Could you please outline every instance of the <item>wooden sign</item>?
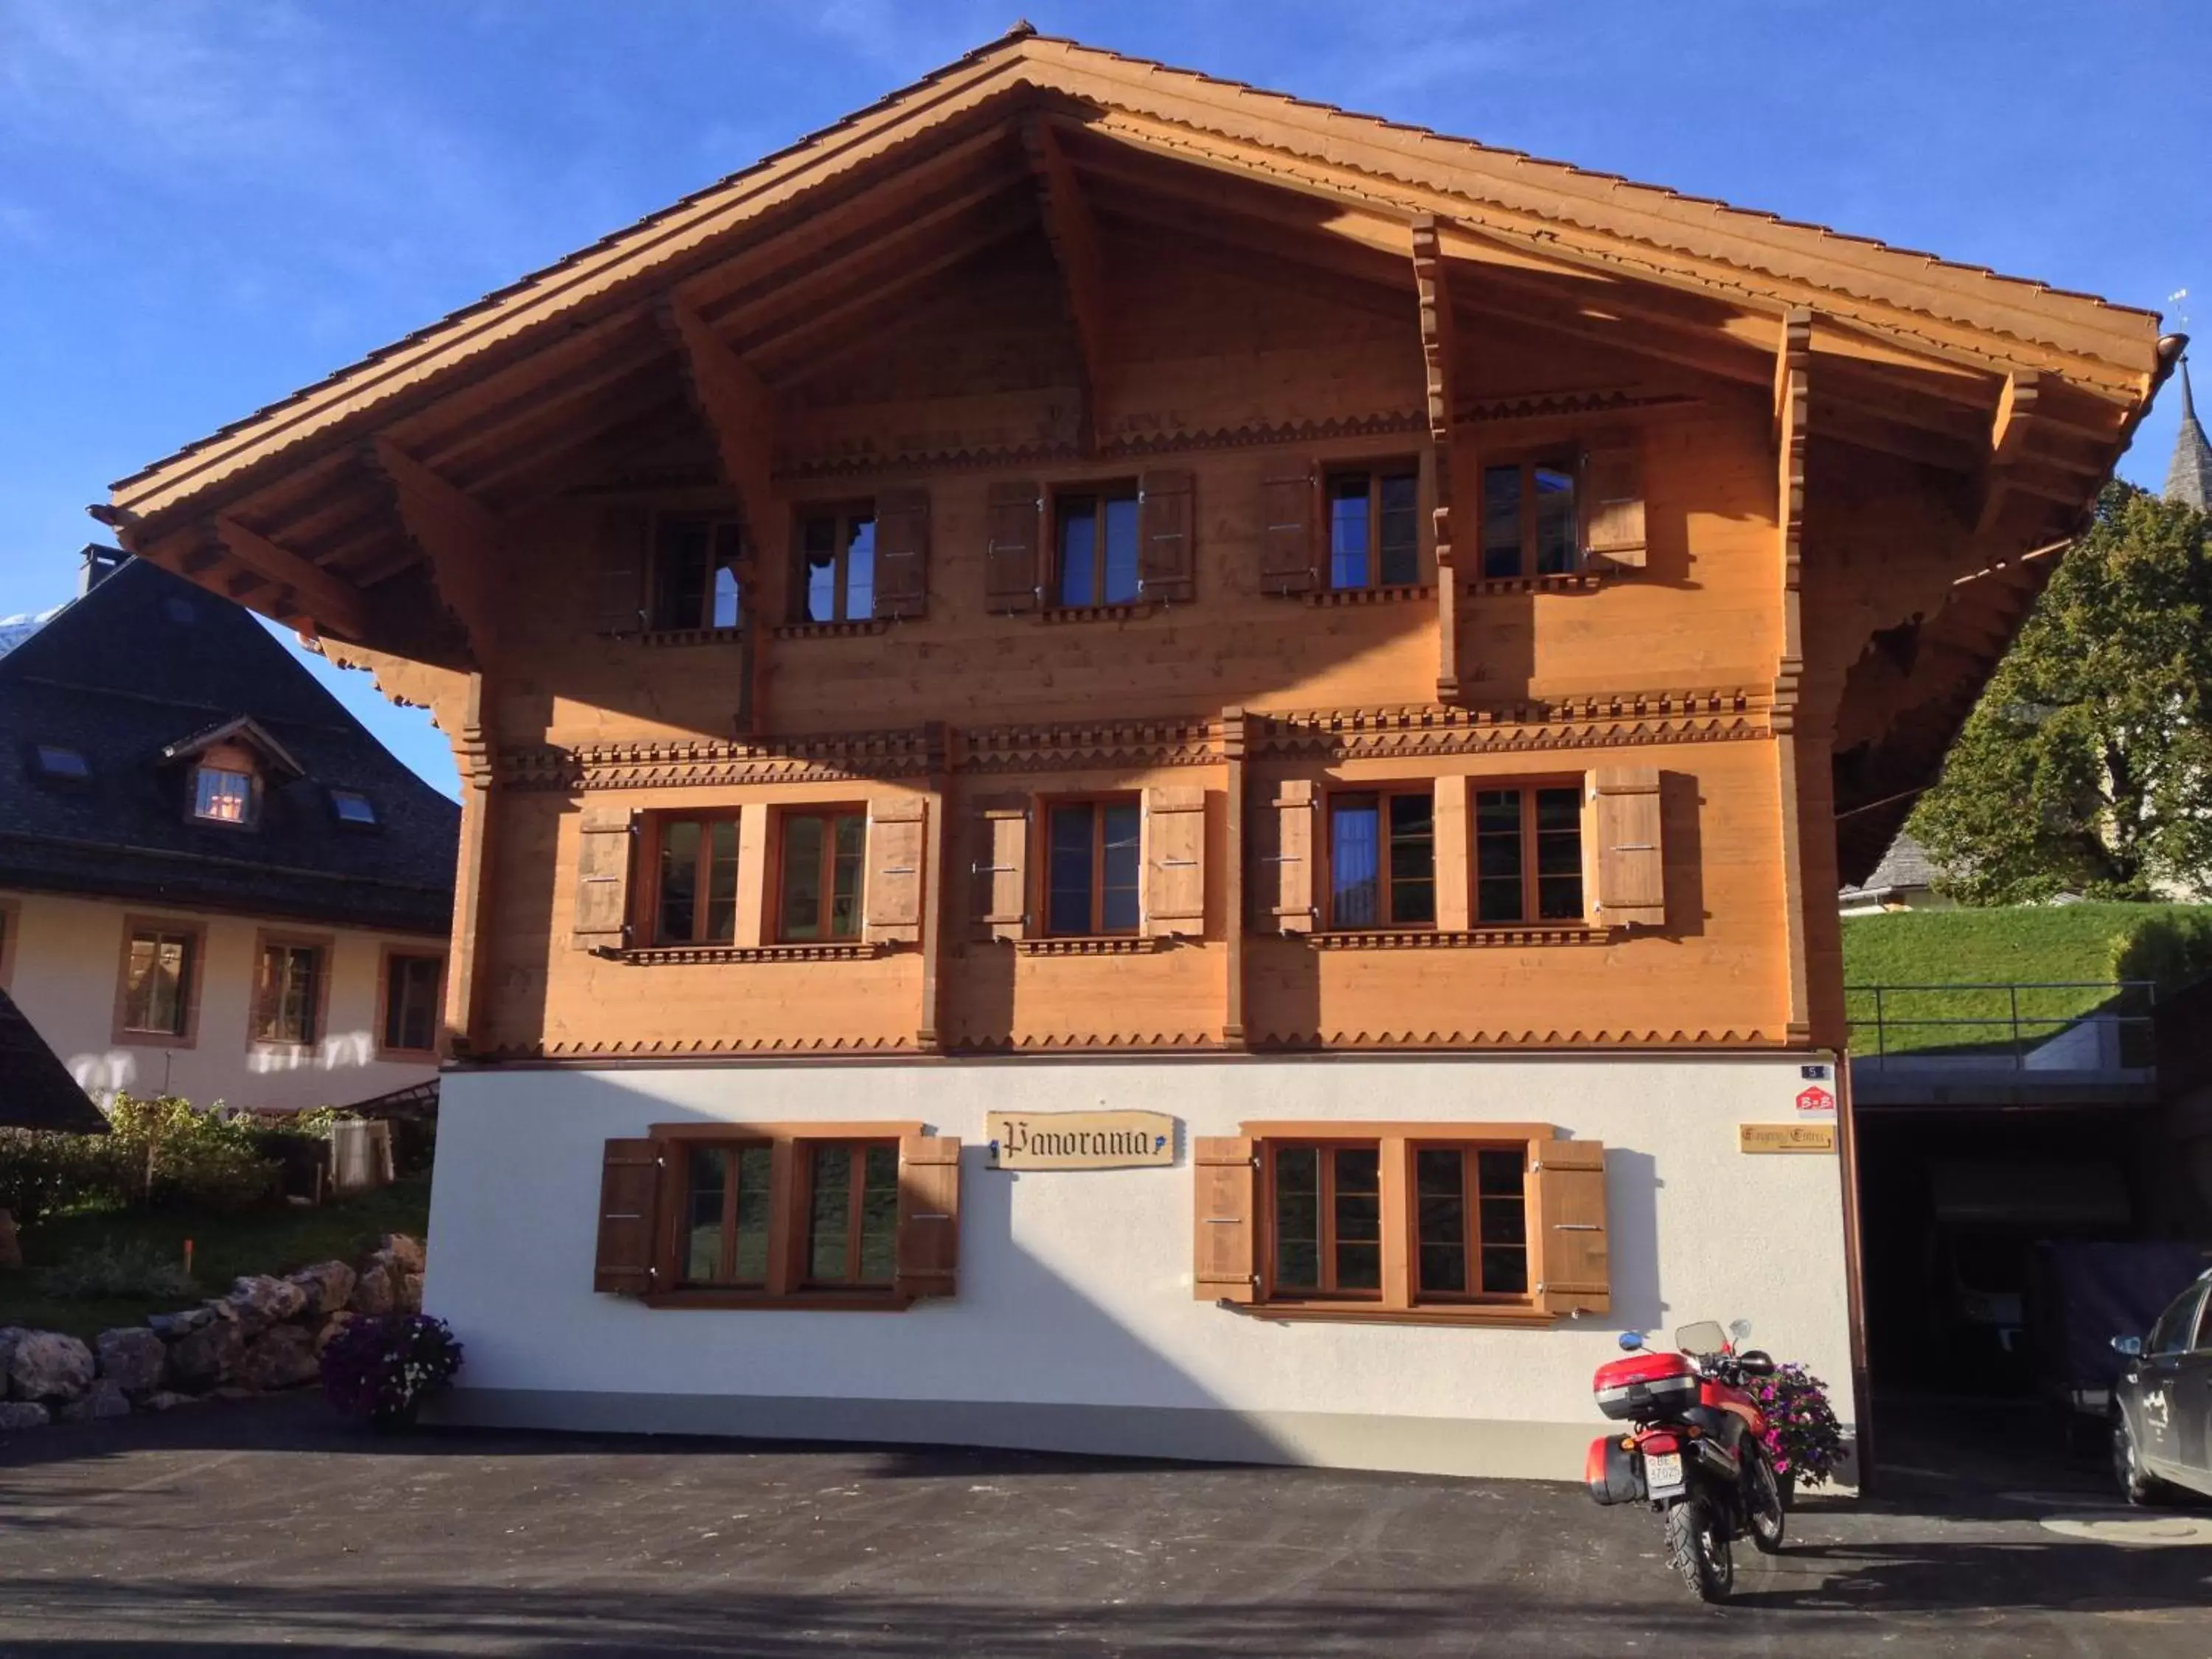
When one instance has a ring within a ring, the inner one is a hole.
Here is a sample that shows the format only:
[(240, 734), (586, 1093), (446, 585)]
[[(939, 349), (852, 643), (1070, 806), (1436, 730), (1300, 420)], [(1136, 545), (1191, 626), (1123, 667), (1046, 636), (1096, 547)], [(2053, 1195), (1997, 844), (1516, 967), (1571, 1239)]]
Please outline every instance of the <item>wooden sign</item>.
[(1836, 1127), (1833, 1123), (1801, 1122), (1774, 1124), (1740, 1124), (1740, 1151), (1746, 1153), (1832, 1153), (1837, 1150)]
[(1008, 1170), (1066, 1170), (1173, 1165), (1176, 1157), (1176, 1120), (1165, 1115), (1144, 1111), (1102, 1111), (1066, 1113), (991, 1112), (987, 1120), (990, 1141), (988, 1167)]

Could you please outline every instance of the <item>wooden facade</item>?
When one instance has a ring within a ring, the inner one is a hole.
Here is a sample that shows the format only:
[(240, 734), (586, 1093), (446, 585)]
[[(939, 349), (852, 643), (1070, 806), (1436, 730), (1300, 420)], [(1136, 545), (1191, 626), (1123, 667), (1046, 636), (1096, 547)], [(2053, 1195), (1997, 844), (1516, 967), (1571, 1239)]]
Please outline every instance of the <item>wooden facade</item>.
[[(123, 483), (105, 510), (134, 551), (301, 629), (436, 718), (460, 756), (465, 810), (447, 1015), (456, 1051), (478, 1061), (1018, 1053), (1842, 1048), (1841, 970), (1832, 892), (1886, 845), (2124, 444), (2174, 355), (2150, 314), (1023, 33)], [(1091, 925), (1061, 927), (1052, 867), (1093, 835)], [(1128, 900), (1101, 873), (1133, 836)], [(671, 890), (692, 920), (663, 927)]]

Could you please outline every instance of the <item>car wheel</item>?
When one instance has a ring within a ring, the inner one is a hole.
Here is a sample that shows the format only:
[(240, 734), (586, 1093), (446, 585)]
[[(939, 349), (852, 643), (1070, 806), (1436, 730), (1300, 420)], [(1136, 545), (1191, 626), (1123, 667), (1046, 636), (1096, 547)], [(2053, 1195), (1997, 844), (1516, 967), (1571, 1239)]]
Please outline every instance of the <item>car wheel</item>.
[(2111, 1443), (2114, 1476), (2127, 1502), (2132, 1505), (2143, 1506), (2164, 1502), (2171, 1492), (2166, 1484), (2145, 1471), (2124, 1410), (2116, 1407), (2112, 1414)]

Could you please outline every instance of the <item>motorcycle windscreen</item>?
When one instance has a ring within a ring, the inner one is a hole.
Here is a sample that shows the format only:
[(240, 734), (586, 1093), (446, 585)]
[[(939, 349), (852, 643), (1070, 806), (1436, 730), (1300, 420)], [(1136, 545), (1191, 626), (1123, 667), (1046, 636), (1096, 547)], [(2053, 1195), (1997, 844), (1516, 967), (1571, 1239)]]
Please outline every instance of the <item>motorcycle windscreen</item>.
[(1678, 1328), (1674, 1335), (1678, 1349), (1684, 1353), (1700, 1357), (1721, 1353), (1726, 1351), (1728, 1345), (1727, 1333), (1718, 1322), (1708, 1321), (1687, 1325)]

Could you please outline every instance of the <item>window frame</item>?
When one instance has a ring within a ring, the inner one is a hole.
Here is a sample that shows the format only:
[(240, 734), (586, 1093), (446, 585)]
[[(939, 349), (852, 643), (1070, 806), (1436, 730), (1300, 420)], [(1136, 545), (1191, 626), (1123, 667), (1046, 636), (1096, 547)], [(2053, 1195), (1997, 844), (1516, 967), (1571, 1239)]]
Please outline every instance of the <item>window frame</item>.
[[(127, 914), (123, 919), (111, 1041), (117, 1045), (190, 1050), (196, 1048), (206, 957), (206, 922), (153, 914)], [(184, 977), (182, 1030), (172, 1031), (135, 1027), (127, 1024), (130, 988), (130, 970), (133, 944), (141, 934), (183, 938), (187, 945)]]
[[(257, 930), (251, 963), (246, 1012), (246, 1046), (250, 1051), (307, 1055), (314, 1052), (328, 1035), (328, 1007), (334, 969), (335, 936), (264, 928)], [(314, 952), (314, 973), (307, 1034), (301, 1038), (264, 1036), (261, 1030), (263, 966), (271, 949)]]
[[(363, 830), (380, 829), (383, 823), (374, 798), (363, 790), (343, 787), (332, 787), (327, 792), (333, 821), (350, 830)], [(367, 817), (349, 816), (344, 805), (348, 800), (358, 802)]]
[[(1036, 820), (1041, 845), (1031, 852), (1036, 871), (1031, 914), (1042, 921), (1036, 936), (1045, 939), (1129, 939), (1143, 935), (1146, 921), (1146, 891), (1144, 852), (1144, 797), (1141, 791), (1106, 791), (1073, 794), (1056, 794), (1039, 798)], [(1092, 810), (1089, 930), (1079, 933), (1061, 932), (1053, 927), (1052, 904), (1053, 821), (1057, 811), (1085, 806)], [(1133, 807), (1138, 814), (1137, 915), (1133, 925), (1109, 930), (1104, 925), (1106, 807)]]
[[(744, 631), (750, 596), (742, 573), (748, 557), (742, 520), (726, 510), (665, 510), (653, 514), (648, 534), (642, 609), (643, 632), (648, 635), (703, 634), (733, 638)], [(670, 526), (696, 523), (705, 526), (707, 563), (698, 617), (690, 620), (663, 616), (660, 605), (667, 553), (665, 544)], [(719, 573), (726, 568), (732, 572), (737, 599), (737, 621), (719, 624), (714, 619)]]
[[(1589, 927), (1594, 884), (1589, 861), (1589, 787), (1583, 774), (1543, 776), (1468, 777), (1466, 810), (1469, 926), (1474, 928), (1499, 927), (1579, 930)], [(1481, 795), (1516, 789), (1522, 793), (1520, 835), (1522, 916), (1516, 920), (1486, 918), (1482, 913), (1484, 878), (1481, 870)], [(1544, 790), (1574, 791), (1577, 799), (1576, 839), (1582, 907), (1575, 917), (1543, 917), (1538, 857), (1540, 841), (1536, 795)]]
[[(866, 801), (789, 803), (772, 809), (768, 895), (771, 925), (768, 935), (776, 945), (802, 947), (860, 945), (865, 940), (866, 927), (866, 894), (871, 818)], [(819, 868), (823, 910), (816, 938), (793, 938), (789, 930), (786, 878), (789, 866), (787, 845), (790, 824), (802, 819), (820, 819), (824, 824)], [(842, 935), (832, 932), (836, 891), (836, 843), (835, 827), (839, 818), (858, 817), (862, 828), (852, 933)]]
[[(1286, 1138), (1262, 1142), (1261, 1151), (1267, 1198), (1264, 1206), (1266, 1261), (1263, 1280), (1272, 1293), (1270, 1300), (1304, 1306), (1346, 1304), (1362, 1306), (1380, 1306), (1388, 1253), (1382, 1240), (1382, 1190), (1387, 1176), (1383, 1168), (1384, 1149), (1380, 1138), (1321, 1139)], [(1373, 1289), (1345, 1289), (1335, 1282), (1340, 1273), (1336, 1211), (1338, 1152), (1370, 1149), (1376, 1153), (1377, 1170), (1377, 1285)], [(1279, 1159), (1282, 1153), (1308, 1151), (1317, 1153), (1316, 1199), (1318, 1212), (1319, 1284), (1310, 1286), (1286, 1285), (1279, 1277)]]
[[(1073, 611), (1115, 609), (1143, 604), (1144, 499), (1140, 478), (1117, 477), (1089, 481), (1070, 481), (1050, 486), (1048, 610)], [(1072, 601), (1065, 593), (1063, 519), (1069, 502), (1087, 499), (1092, 505), (1091, 572), (1091, 597)], [(1134, 542), (1131, 550), (1133, 586), (1127, 599), (1107, 598), (1107, 506), (1108, 501), (1127, 501), (1134, 515)]]
[(14, 897), (0, 896), (0, 991), (8, 988), (11, 982), (13, 969), (21, 931), (22, 908), (21, 901)]
[[(854, 526), (863, 520), (880, 533), (877, 498), (866, 496), (799, 504), (793, 509), (791, 552), (791, 598), (787, 608), (791, 626), (827, 628), (876, 621), (881, 614), (876, 598), (880, 550), (872, 550), (869, 611), (864, 617), (851, 614), (849, 604), (849, 558)], [(811, 616), (806, 531), (810, 520), (830, 519), (833, 525), (833, 615), (824, 619)]]
[[(215, 763), (203, 759), (194, 761), (187, 783), (186, 817), (192, 823), (211, 825), (228, 830), (245, 830), (257, 827), (261, 816), (262, 782), (258, 772), (250, 767)], [(234, 819), (201, 811), (199, 803), (201, 777), (208, 775), (242, 780), (244, 786), (244, 800), (241, 815)]]
[[(1322, 836), (1326, 879), (1322, 908), (1325, 932), (1338, 933), (1435, 931), (1439, 907), (1439, 860), (1437, 855), (1434, 779), (1413, 783), (1340, 783), (1331, 786), (1322, 795)], [(1377, 919), (1371, 922), (1346, 922), (1338, 917), (1336, 806), (1345, 797), (1375, 796), (1377, 823)], [(1396, 920), (1395, 899), (1398, 879), (1390, 872), (1389, 800), (1401, 797), (1426, 799), (1431, 806), (1430, 916), (1425, 920)]]
[[(795, 1193), (802, 1243), (797, 1284), (801, 1291), (815, 1294), (886, 1294), (895, 1292), (896, 1279), (898, 1167), (897, 1139), (805, 1137), (804, 1165)], [(826, 1279), (814, 1277), (813, 1215), (823, 1154), (830, 1147), (842, 1148), (848, 1160), (846, 1225), (846, 1278)], [(867, 1153), (889, 1149), (893, 1158), (892, 1266), (889, 1277), (880, 1279), (861, 1279), (865, 1245), (864, 1229)]]
[[(776, 1226), (777, 1177), (775, 1166), (775, 1142), (763, 1137), (687, 1140), (683, 1143), (683, 1170), (677, 1185), (680, 1198), (677, 1211), (676, 1272), (673, 1281), (679, 1291), (766, 1293), (769, 1262), (764, 1261), (762, 1279), (757, 1282), (737, 1277), (736, 1261), (738, 1249), (738, 1209), (744, 1186), (741, 1176), (744, 1152), (765, 1148), (770, 1152), (769, 1244), (772, 1258)], [(723, 1271), (712, 1279), (693, 1279), (688, 1274), (693, 1160), (702, 1151), (732, 1153), (732, 1178), (726, 1182), (720, 1224), (724, 1234), (720, 1253)]]
[[(435, 1060), (440, 1054), (448, 953), (443, 950), (386, 942), (380, 946), (378, 968), (378, 991), (375, 1014), (376, 1057), (400, 1060)], [(428, 1048), (416, 1048), (388, 1041), (391, 1030), (391, 998), (392, 964), (400, 960), (435, 962), (437, 969), (433, 986), (431, 1009), (432, 1022), (431, 1042)]]
[[(1479, 581), (1508, 581), (1577, 574), (1589, 568), (1583, 530), (1584, 480), (1580, 453), (1575, 447), (1546, 446), (1481, 458), (1478, 467), (1474, 560)], [(1539, 469), (1564, 474), (1570, 481), (1569, 545), (1567, 564), (1559, 571), (1540, 570), (1538, 494), (1534, 477)], [(1488, 538), (1490, 473), (1511, 466), (1519, 473), (1519, 543), (1515, 571), (1492, 572)]]
[[(741, 808), (735, 805), (709, 808), (672, 808), (640, 813), (639, 848), (631, 912), (633, 936), (644, 939), (646, 949), (721, 948), (736, 944), (744, 904), (744, 849)], [(669, 825), (696, 823), (702, 830), (694, 860), (692, 937), (682, 939), (664, 939), (662, 933), (663, 842)], [(732, 826), (733, 882), (731, 939), (716, 940), (707, 936), (711, 897), (712, 826), (726, 822)]]
[[(1408, 1295), (1412, 1306), (1526, 1305), (1534, 1296), (1534, 1250), (1528, 1200), (1529, 1155), (1527, 1141), (1501, 1143), (1487, 1139), (1408, 1138), (1406, 1148), (1407, 1191), (1413, 1231), (1408, 1255)], [(1426, 1152), (1449, 1152), (1462, 1158), (1461, 1196), (1464, 1209), (1461, 1241), (1467, 1289), (1456, 1291), (1429, 1289), (1423, 1282), (1419, 1158)], [(1516, 1152), (1521, 1163), (1522, 1243), (1516, 1247), (1522, 1255), (1524, 1285), (1520, 1292), (1481, 1290), (1483, 1256), (1488, 1243), (1482, 1235), (1481, 1154), (1504, 1152)]]
[[(1368, 459), (1347, 459), (1319, 466), (1320, 503), (1318, 591), (1324, 592), (1406, 592), (1421, 588), (1428, 565), (1423, 525), (1423, 471), (1418, 458), (1391, 455)], [(1334, 484), (1354, 477), (1367, 480), (1367, 580), (1358, 584), (1340, 584), (1336, 581)], [(1413, 487), (1413, 572), (1407, 581), (1382, 580), (1382, 484), (1386, 479), (1410, 477)]]

